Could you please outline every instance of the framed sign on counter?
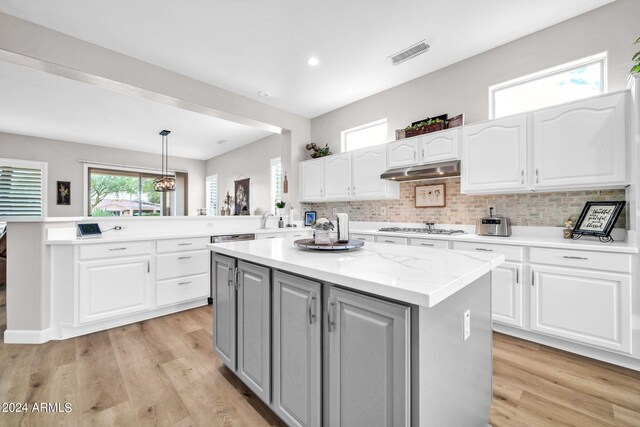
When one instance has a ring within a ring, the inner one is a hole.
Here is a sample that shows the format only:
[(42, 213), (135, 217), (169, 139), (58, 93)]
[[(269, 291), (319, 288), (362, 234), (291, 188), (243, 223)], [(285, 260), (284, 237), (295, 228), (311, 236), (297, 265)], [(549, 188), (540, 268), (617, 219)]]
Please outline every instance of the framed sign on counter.
[(610, 201), (606, 202), (586, 202), (573, 230), (573, 238), (576, 239), (585, 236), (592, 236), (597, 237), (603, 242), (609, 242), (613, 241), (610, 235), (615, 223), (619, 217), (626, 203), (625, 201)]

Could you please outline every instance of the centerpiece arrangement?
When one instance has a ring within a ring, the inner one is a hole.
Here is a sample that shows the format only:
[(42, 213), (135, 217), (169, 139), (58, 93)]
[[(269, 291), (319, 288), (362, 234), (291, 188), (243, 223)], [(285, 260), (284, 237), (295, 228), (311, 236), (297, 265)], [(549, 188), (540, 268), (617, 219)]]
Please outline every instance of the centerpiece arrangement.
[(311, 226), (314, 230), (314, 240), (316, 244), (331, 244), (330, 232), (334, 229), (334, 225), (328, 218), (323, 217), (316, 220)]
[(332, 154), (328, 145), (327, 143), (324, 147), (320, 147), (315, 143), (308, 143), (310, 144), (306, 144), (305, 148), (310, 151), (313, 150), (313, 153), (311, 153), (311, 157), (313, 158), (317, 158), (326, 156)]

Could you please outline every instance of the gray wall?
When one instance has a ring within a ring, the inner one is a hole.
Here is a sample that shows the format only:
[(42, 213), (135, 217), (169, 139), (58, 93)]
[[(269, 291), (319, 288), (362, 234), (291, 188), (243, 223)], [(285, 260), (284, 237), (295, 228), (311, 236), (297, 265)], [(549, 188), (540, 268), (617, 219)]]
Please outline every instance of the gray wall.
[(604, 51), (608, 52), (608, 91), (625, 89), (633, 53), (638, 49), (632, 44), (640, 34), (640, 0), (618, 0), (613, 3), (473, 57), (315, 118), (311, 122), (311, 133), (314, 143), (328, 143), (334, 153), (340, 152), (340, 131), (383, 118), (388, 118), (388, 140), (395, 139), (394, 131), (422, 118), (445, 113), (452, 115), (464, 113), (466, 122), (470, 123), (488, 119), (489, 111), (488, 87), (492, 85)]
[[(291, 175), (285, 162), (290, 151), (290, 146), (286, 135), (275, 134), (208, 160), (206, 164), (206, 175), (218, 174), (218, 210), (223, 206), (223, 200), (228, 190), (233, 197), (234, 189), (234, 181), (238, 179), (250, 178), (250, 204), (251, 214), (260, 214), (266, 211), (274, 212), (274, 207), (269, 206), (270, 188), (270, 159), (280, 156), (283, 164), (283, 172), (287, 171), (288, 179), (291, 180)], [(288, 195), (283, 195), (286, 203)]]
[[(82, 216), (84, 199), (83, 166), (78, 160), (83, 160), (100, 163), (122, 164), (134, 167), (159, 168), (161, 161), (160, 155), (128, 150), (124, 150), (70, 142), (4, 133), (0, 133), (0, 158), (7, 158), (48, 162), (48, 171), (47, 216), (65, 217), (72, 216)], [(195, 209), (205, 206), (205, 161), (170, 157), (170, 169), (188, 171), (188, 215), (195, 215)], [(71, 181), (71, 206), (56, 206), (56, 181)]]

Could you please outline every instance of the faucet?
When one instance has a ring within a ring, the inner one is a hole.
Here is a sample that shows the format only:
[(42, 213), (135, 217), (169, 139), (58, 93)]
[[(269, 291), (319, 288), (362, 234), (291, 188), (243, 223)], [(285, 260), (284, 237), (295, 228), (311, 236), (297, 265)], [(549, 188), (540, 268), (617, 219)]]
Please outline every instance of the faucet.
[(434, 222), (425, 222), (425, 224), (428, 230), (432, 230), (435, 224)]
[(268, 212), (263, 213), (261, 217), (261, 224), (260, 228), (262, 229), (266, 229), (266, 222), (269, 216), (273, 216), (273, 214), (272, 213), (267, 211)]

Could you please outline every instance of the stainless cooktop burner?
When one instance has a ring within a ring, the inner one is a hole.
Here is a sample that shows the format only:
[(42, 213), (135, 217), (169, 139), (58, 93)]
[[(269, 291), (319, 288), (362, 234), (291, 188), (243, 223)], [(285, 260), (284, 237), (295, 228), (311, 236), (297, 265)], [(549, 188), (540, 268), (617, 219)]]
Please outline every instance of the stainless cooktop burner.
[(383, 227), (377, 231), (386, 232), (411, 233), (422, 234), (438, 234), (447, 235), (462, 234), (466, 234), (466, 232), (462, 230), (445, 229), (423, 228), (392, 227)]

